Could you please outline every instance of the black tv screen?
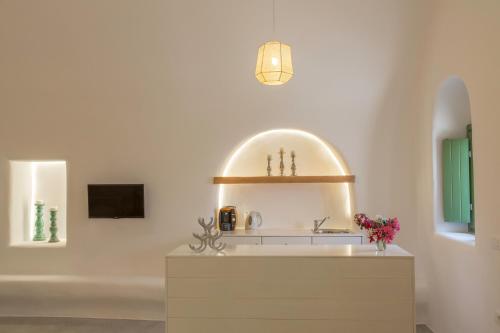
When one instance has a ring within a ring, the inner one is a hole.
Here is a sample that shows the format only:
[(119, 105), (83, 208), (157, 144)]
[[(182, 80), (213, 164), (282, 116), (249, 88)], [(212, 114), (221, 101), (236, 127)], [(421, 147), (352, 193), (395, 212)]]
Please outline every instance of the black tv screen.
[(144, 184), (115, 184), (111, 185), (107, 184), (88, 184), (88, 196), (89, 218), (111, 218), (115, 219), (124, 218), (144, 218)]

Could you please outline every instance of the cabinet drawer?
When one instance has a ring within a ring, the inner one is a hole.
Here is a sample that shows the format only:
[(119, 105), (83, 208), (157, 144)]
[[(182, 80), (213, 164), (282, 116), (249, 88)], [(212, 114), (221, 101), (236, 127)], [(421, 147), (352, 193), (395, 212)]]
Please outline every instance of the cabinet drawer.
[(229, 245), (261, 245), (261, 237), (248, 237), (244, 236), (246, 237), (223, 237), (221, 241)]
[(312, 237), (312, 244), (315, 245), (340, 245), (349, 244), (358, 245), (362, 244), (362, 237), (360, 236), (352, 236), (332, 237), (323, 236), (319, 237)]
[(301, 244), (305, 244), (310, 245), (311, 243), (311, 237), (262, 237), (262, 244), (265, 245), (288, 245)]

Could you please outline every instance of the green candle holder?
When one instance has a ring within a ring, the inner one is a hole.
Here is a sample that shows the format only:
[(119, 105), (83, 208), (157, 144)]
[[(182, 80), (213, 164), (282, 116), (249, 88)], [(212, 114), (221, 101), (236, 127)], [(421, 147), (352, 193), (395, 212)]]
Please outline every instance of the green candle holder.
[(51, 243), (55, 243), (60, 241), (57, 236), (57, 230), (58, 232), (57, 223), (57, 214), (58, 210), (57, 207), (56, 207), (49, 209), (50, 217), (50, 222), (51, 222), (49, 230), (50, 232), (50, 238), (48, 242)]
[(46, 240), (46, 236), (44, 231), (43, 210), (44, 205), (45, 205), (43, 201), (36, 201), (35, 204), (36, 213), (35, 228), (35, 234), (33, 238), (33, 241), (44, 241)]

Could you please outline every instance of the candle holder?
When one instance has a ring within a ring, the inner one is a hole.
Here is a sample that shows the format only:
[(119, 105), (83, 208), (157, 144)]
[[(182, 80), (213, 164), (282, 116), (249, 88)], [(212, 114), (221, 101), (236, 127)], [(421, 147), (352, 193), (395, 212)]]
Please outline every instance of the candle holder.
[(279, 154), (280, 156), (280, 163), (279, 167), (280, 169), (280, 176), (284, 176), (284, 167), (285, 169), (284, 162), (284, 155), (285, 153), (283, 148), (280, 148)]
[(50, 222), (51, 222), (49, 230), (50, 230), (50, 238), (48, 242), (51, 243), (55, 243), (60, 241), (57, 236), (57, 230), (58, 232), (57, 223), (57, 215), (58, 211), (57, 207), (53, 207), (52, 209), (51, 207), (49, 211), (50, 215)]
[(44, 230), (43, 211), (44, 205), (45, 205), (43, 201), (36, 201), (35, 204), (36, 215), (35, 226), (35, 234), (33, 238), (33, 241), (44, 241), (46, 240), (46, 236)]
[(292, 151), (291, 154), (292, 163), (291, 166), (292, 176), (296, 176), (297, 175), (296, 172), (296, 168), (295, 159), (296, 155), (294, 151)]
[(204, 218), (198, 218), (198, 223), (203, 229), (203, 234), (199, 234), (193, 233), (193, 237), (200, 242), (197, 246), (189, 244), (189, 248), (196, 253), (200, 253), (204, 251), (208, 247), (218, 252), (222, 251), (226, 247), (226, 243), (218, 242), (223, 235), (222, 231), (215, 230), (215, 223), (213, 218), (210, 218), (210, 222), (206, 223)]
[(271, 163), (272, 157), (271, 155), (267, 155), (267, 176), (271, 176), (271, 171), (272, 171), (271, 167)]

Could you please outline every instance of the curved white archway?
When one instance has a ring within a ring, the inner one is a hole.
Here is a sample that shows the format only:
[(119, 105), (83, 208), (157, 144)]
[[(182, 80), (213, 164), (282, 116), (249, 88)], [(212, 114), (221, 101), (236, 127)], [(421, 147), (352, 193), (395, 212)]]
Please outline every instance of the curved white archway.
[[(286, 137), (291, 138), (293, 137), (297, 139), (308, 141), (310, 145), (314, 145), (320, 154), (324, 155), (324, 160), (331, 165), (327, 168), (331, 171), (327, 174), (333, 174), (346, 175), (350, 174), (349, 168), (339, 153), (329, 144), (317, 136), (306, 131), (295, 129), (271, 129), (257, 134), (243, 141), (230, 155), (225, 164), (222, 172), (222, 176), (241, 175), (241, 168), (238, 173), (238, 166), (236, 166), (241, 159), (245, 159), (245, 153), (249, 152), (255, 145), (262, 144), (274, 136), (282, 138)], [(344, 212), (344, 217), (351, 220), (352, 214), (352, 199), (353, 201), (351, 186), (347, 183), (342, 185), (345, 199)], [(224, 205), (225, 195), (225, 185), (219, 185), (218, 204), (219, 209)], [(242, 164), (245, 164), (240, 162), (240, 169)]]

